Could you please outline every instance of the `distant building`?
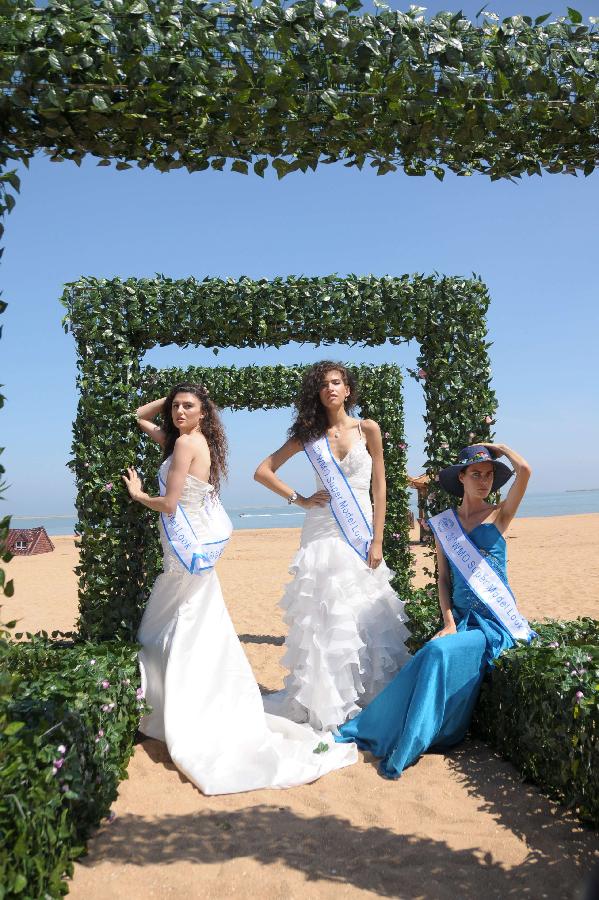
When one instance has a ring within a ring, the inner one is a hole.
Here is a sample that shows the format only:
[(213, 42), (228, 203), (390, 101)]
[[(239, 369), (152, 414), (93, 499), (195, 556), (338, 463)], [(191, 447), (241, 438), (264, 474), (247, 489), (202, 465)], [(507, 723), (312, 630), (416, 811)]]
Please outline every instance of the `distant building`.
[(25, 529), (10, 529), (7, 542), (7, 548), (10, 553), (14, 555), (31, 555), (54, 551), (54, 546), (47, 533), (44, 527), (40, 527)]

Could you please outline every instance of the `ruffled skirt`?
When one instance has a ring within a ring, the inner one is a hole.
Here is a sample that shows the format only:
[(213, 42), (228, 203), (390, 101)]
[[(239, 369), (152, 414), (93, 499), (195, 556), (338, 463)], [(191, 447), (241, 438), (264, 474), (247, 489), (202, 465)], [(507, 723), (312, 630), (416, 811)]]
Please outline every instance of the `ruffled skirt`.
[(295, 577), (288, 585), (281, 603), (288, 630), (282, 663), (290, 671), (284, 681), (285, 689), (264, 697), (265, 710), (290, 718), (297, 722), (308, 722), (315, 730), (333, 730), (354, 715), (386, 686), (410, 656), (404, 642), (409, 635), (403, 603), (389, 584), (393, 574), (383, 561), (376, 570), (371, 570), (341, 536), (322, 536), (301, 546), (289, 569)]

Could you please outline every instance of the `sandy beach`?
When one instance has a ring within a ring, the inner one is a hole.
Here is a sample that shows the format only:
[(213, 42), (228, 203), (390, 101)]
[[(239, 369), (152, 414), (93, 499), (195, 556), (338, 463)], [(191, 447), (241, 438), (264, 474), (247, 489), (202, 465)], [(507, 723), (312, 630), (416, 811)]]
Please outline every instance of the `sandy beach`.
[[(468, 741), (448, 755), (428, 754), (395, 782), (381, 779), (370, 757), (362, 755), (358, 764), (298, 789), (206, 798), (177, 772), (160, 743), (147, 739), (137, 746), (115, 807), (115, 822), (102, 826), (89, 844), (89, 855), (76, 865), (70, 893), (76, 898), (107, 900), (185, 896), (192, 898), (258, 897), (285, 900), (299, 898), (394, 897), (418, 900), (469, 898), (574, 898), (582, 877), (599, 858), (599, 837), (531, 786), (521, 784), (517, 772), (482, 743)], [(508, 533), (509, 577), (523, 613), (533, 619), (599, 616), (599, 514), (517, 519)], [(237, 531), (218, 567), (228, 607), (259, 684), (268, 689), (281, 687), (284, 628), (277, 604), (289, 575), (286, 568), (298, 544), (298, 529)], [(16, 596), (3, 602), (2, 620), (19, 619), (17, 630), (72, 630), (77, 619), (76, 550), (72, 537), (53, 537), (54, 553), (14, 559), (7, 568), (15, 581)], [(415, 546), (418, 585), (422, 583), (422, 548)]]

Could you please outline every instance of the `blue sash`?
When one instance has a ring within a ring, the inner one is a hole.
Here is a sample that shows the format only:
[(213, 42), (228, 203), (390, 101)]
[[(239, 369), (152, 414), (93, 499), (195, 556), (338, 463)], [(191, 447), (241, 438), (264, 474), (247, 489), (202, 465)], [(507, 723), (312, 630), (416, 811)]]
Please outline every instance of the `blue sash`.
[(449, 509), (429, 519), (429, 523), (445, 555), (452, 563), (469, 588), (487, 608), (514, 640), (530, 641), (537, 635), (530, 627), (525, 617), (519, 613), (514, 596), (510, 588), (490, 565), (481, 552), (464, 531), (457, 515), (453, 509)]
[[(208, 493), (205, 499), (205, 508), (208, 530), (213, 533), (213, 539), (203, 540), (198, 538), (182, 507), (178, 504), (175, 513), (170, 515), (161, 513), (161, 521), (167, 538), (175, 554), (190, 574), (201, 575), (213, 569), (229, 541), (233, 526), (218, 497)], [(158, 478), (160, 495), (164, 496), (166, 492), (166, 484), (159, 472)]]
[(332, 453), (326, 434), (322, 437), (304, 445), (304, 451), (324, 485), (330, 496), (330, 504), (333, 515), (344, 537), (363, 560), (367, 561), (370, 544), (372, 540), (372, 530), (341, 468)]

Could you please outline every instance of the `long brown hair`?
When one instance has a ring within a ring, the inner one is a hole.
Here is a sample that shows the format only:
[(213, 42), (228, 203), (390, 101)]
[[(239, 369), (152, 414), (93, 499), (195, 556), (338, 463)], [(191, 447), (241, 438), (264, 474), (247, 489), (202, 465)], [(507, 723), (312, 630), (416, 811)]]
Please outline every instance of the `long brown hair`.
[(228, 470), (227, 460), (228, 446), (226, 435), (219, 414), (217, 406), (210, 398), (207, 389), (202, 385), (187, 383), (182, 383), (174, 386), (167, 397), (162, 410), (163, 430), (166, 434), (163, 460), (173, 453), (175, 443), (180, 434), (173, 421), (172, 414), (172, 406), (175, 396), (179, 393), (190, 393), (197, 397), (201, 403), (203, 418), (201, 422), (201, 431), (206, 439), (210, 453), (210, 474), (209, 479), (214, 488), (215, 494), (220, 491), (221, 481), (227, 478)]
[(352, 371), (341, 363), (328, 360), (324, 360), (315, 364), (308, 369), (303, 378), (299, 395), (296, 401), (296, 416), (288, 432), (288, 437), (298, 439), (303, 444), (320, 437), (325, 433), (328, 426), (326, 411), (320, 400), (319, 394), (323, 378), (329, 372), (333, 370), (339, 371), (343, 381), (350, 391), (345, 403), (345, 407), (348, 412), (356, 404), (358, 397), (358, 381)]

